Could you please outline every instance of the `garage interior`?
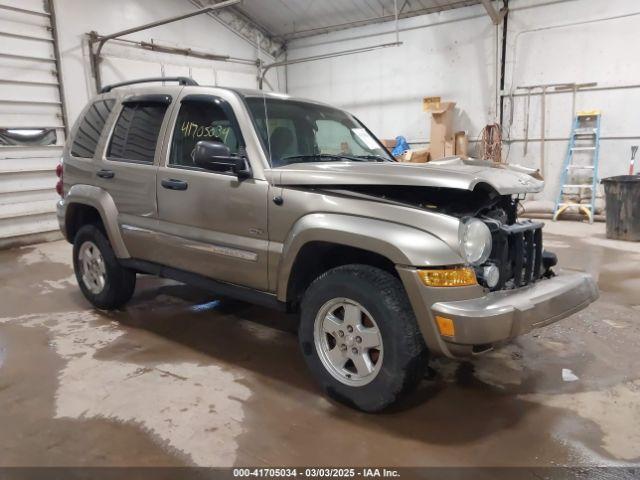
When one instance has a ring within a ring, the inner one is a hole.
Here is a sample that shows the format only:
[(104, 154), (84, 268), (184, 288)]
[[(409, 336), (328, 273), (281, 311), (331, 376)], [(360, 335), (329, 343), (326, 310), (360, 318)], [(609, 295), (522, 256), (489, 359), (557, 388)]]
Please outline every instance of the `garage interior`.
[[(640, 250), (637, 202), (620, 215), (610, 208), (602, 179), (638, 174), (640, 74), (640, 10), (633, 0), (157, 0), (0, 0), (0, 420), (0, 467), (223, 467), (246, 466), (530, 467), (640, 467)], [(406, 403), (376, 416), (355, 411), (323, 396), (307, 372), (296, 339), (297, 317), (219, 296), (166, 279), (140, 275), (132, 302), (118, 312), (96, 311), (82, 296), (73, 273), (72, 246), (63, 239), (56, 217), (56, 171), (67, 136), (84, 107), (102, 86), (139, 78), (189, 76), (202, 85), (257, 89), (323, 102), (352, 112), (403, 162), (422, 163), (457, 155), (532, 169), (546, 183), (543, 191), (524, 198), (519, 216), (544, 221), (545, 247), (555, 252), (562, 268), (587, 272), (596, 279), (601, 296), (591, 307), (467, 361), (433, 359), (427, 376)], [(585, 127), (594, 133), (585, 144), (572, 141)], [(572, 176), (576, 164), (592, 176)], [(619, 232), (625, 222), (636, 227)]]

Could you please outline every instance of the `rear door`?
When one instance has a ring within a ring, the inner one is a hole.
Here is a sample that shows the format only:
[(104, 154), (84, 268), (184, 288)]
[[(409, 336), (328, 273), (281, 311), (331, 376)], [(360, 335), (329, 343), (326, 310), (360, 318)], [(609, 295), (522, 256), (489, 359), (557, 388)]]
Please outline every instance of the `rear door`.
[(231, 103), (235, 93), (222, 91), (217, 95), (188, 93), (187, 90), (173, 110), (169, 142), (164, 165), (159, 166), (157, 181), (159, 239), (164, 256), (164, 264), (186, 271), (201, 274), (214, 279), (267, 291), (267, 270), (268, 248), (267, 213), (268, 184), (266, 180), (251, 178), (240, 180), (229, 170), (212, 171), (201, 169), (193, 163), (193, 150), (198, 141), (223, 141), (235, 155), (244, 152), (244, 139), (250, 132), (241, 129)]
[(132, 257), (153, 261), (160, 260), (154, 249), (154, 231), (157, 221), (156, 176), (158, 165), (156, 161), (162, 148), (162, 138), (166, 125), (165, 118), (172, 100), (171, 95), (161, 94), (144, 94), (127, 96), (121, 104), (117, 119), (113, 125), (109, 142), (96, 172), (97, 183), (111, 195), (118, 209), (118, 219), (122, 232), (124, 242)]

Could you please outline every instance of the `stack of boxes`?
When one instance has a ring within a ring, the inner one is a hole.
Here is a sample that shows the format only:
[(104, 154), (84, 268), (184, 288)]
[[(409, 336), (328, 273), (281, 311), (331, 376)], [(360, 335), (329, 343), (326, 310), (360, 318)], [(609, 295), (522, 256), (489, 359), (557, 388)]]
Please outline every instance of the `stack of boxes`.
[[(425, 163), (429, 161), (429, 149), (425, 148), (423, 149), (412, 149), (408, 150), (401, 155), (396, 157), (398, 161), (404, 162), (417, 163)], [(397, 143), (395, 139), (387, 139), (385, 140), (381, 140), (381, 142), (390, 152), (394, 149)]]
[(455, 155), (467, 158), (468, 148), (468, 139), (465, 131), (459, 131), (454, 133), (453, 124), (454, 111), (456, 102), (442, 102), (440, 97), (425, 97), (423, 100), (423, 110), (431, 113), (430, 146), (431, 159), (436, 160)]
[[(464, 131), (454, 132), (453, 126), (455, 102), (442, 102), (440, 97), (425, 97), (423, 100), (423, 111), (431, 113), (430, 145), (428, 149), (411, 149), (397, 159), (404, 162), (421, 163), (427, 162), (430, 160), (438, 160), (447, 157), (456, 155), (464, 158), (468, 158), (468, 137)], [(390, 151), (395, 145), (395, 140), (382, 140), (382, 142)]]

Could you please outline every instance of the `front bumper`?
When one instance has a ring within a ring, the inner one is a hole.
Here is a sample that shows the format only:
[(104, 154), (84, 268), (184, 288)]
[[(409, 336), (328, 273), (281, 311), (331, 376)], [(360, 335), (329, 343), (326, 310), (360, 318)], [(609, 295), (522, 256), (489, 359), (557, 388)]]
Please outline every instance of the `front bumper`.
[(455, 336), (445, 338), (446, 342), (467, 345), (489, 344), (513, 338), (536, 328), (550, 324), (583, 309), (598, 298), (598, 289), (590, 275), (582, 273), (562, 273), (552, 278), (540, 280), (531, 286), (512, 291), (500, 291), (490, 293), (483, 297), (459, 301), (434, 303), (431, 308), (433, 314), (451, 318), (455, 326)]
[[(581, 310), (597, 299), (599, 295), (597, 285), (589, 274), (561, 272), (553, 278), (542, 279), (531, 285), (515, 290), (496, 291), (479, 296), (469, 289), (459, 289), (457, 294), (448, 293), (448, 299), (437, 299), (435, 289), (427, 289), (423, 285), (419, 291), (423, 308), (415, 308), (416, 287), (407, 289), (427, 344), (432, 351), (454, 358), (467, 356), (490, 348), (493, 344), (508, 340), (537, 328), (550, 324)], [(435, 316), (441, 316), (452, 320), (456, 331), (453, 336), (441, 336), (435, 324)], [(436, 335), (435, 339), (426, 337)]]

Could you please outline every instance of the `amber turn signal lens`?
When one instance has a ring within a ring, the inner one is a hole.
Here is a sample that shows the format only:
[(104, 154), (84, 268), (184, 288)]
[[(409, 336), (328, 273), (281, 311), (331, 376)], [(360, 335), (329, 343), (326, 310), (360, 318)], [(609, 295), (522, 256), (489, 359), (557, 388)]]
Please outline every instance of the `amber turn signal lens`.
[(428, 286), (433, 287), (456, 287), (473, 285), (477, 284), (475, 273), (472, 268), (464, 267), (459, 268), (449, 269), (431, 269), (419, 270), (418, 273), (423, 283)]
[(436, 316), (435, 319), (438, 326), (439, 331), (442, 336), (453, 337), (455, 336), (455, 330), (453, 321), (449, 318), (440, 316)]

